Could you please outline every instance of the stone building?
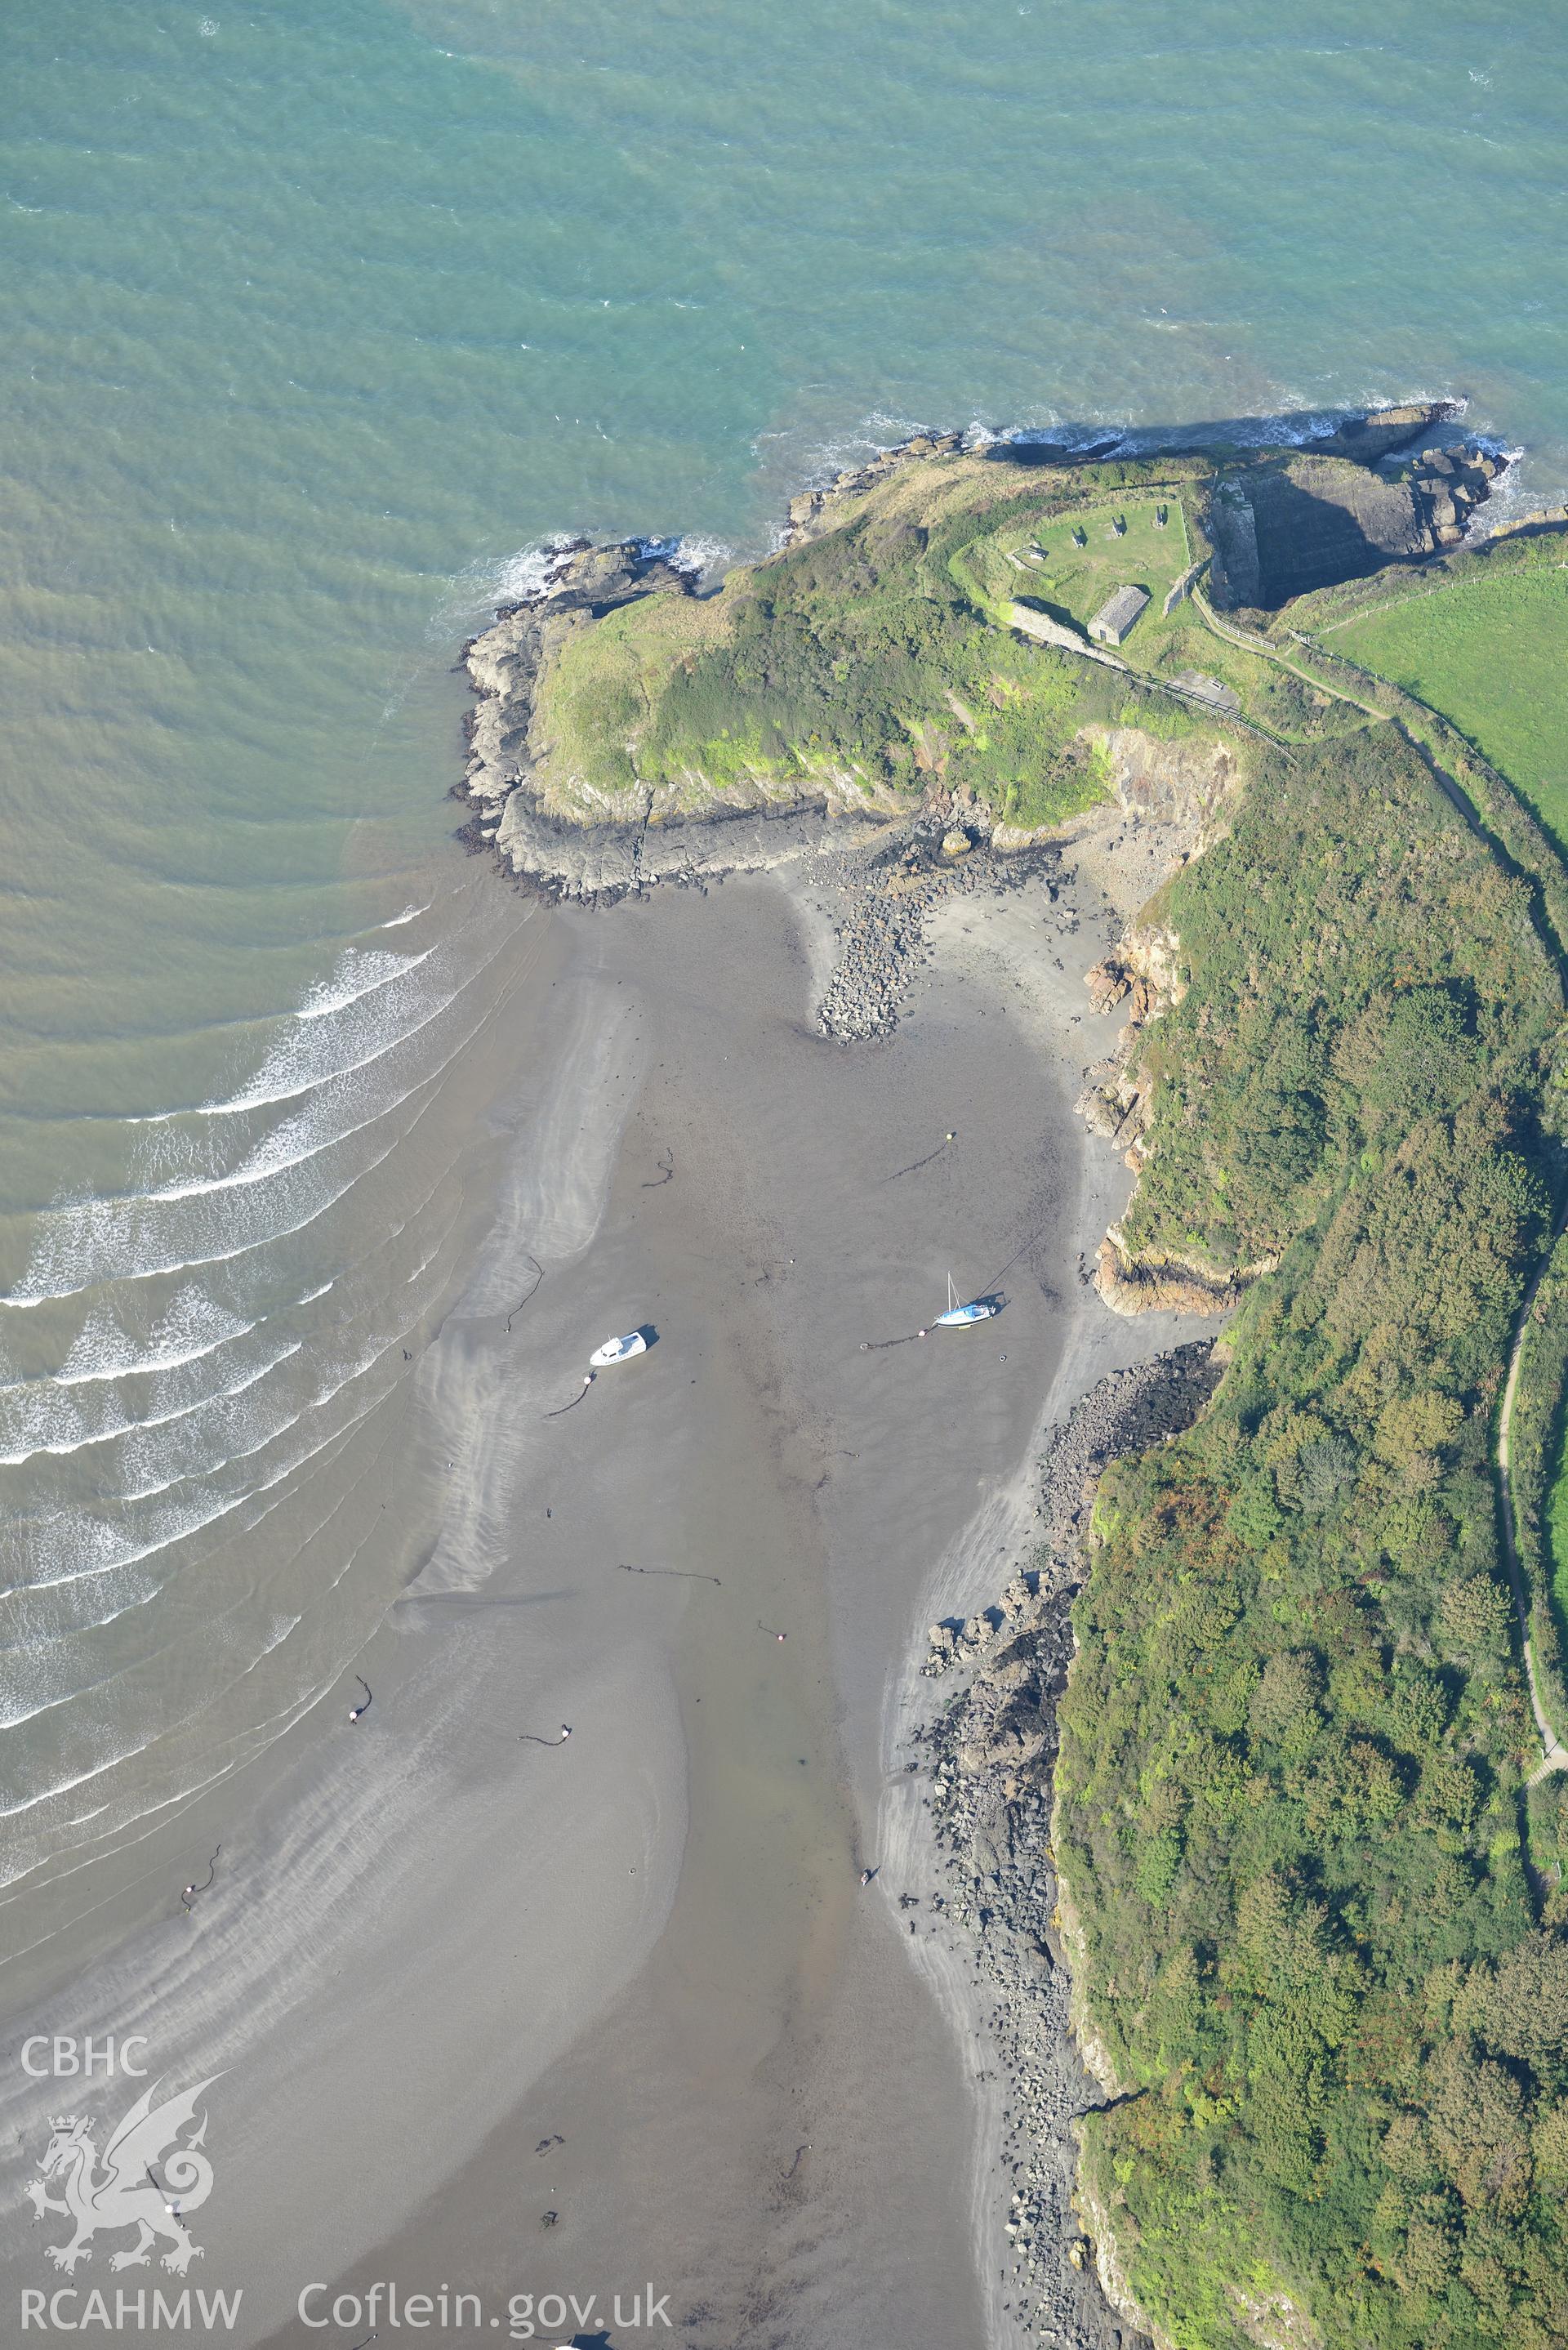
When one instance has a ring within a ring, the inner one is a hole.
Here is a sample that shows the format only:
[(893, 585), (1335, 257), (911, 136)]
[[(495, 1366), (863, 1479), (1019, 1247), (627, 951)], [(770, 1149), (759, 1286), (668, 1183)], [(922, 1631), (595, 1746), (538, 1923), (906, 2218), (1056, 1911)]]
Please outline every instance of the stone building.
[(1128, 585), (1120, 588), (1088, 622), (1089, 634), (1102, 643), (1115, 647), (1123, 642), (1149, 600), (1148, 593), (1141, 588)]

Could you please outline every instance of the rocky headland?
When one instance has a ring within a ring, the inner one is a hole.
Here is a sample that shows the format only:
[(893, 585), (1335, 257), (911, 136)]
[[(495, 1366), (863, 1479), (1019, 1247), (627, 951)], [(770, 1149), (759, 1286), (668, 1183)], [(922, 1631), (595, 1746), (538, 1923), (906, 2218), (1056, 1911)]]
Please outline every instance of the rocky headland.
[[(604, 775), (562, 738), (549, 686), (588, 633), (634, 606), (666, 598), (701, 612), (724, 597), (675, 543), (633, 539), (602, 546), (579, 538), (550, 548), (537, 584), (466, 645), (459, 665), (474, 689), (461, 796), (472, 806), (462, 837), (519, 883), (545, 896), (604, 905), (662, 883), (686, 884), (772, 867), (807, 849), (853, 855), (911, 816), (943, 816), (950, 804), (940, 753), (896, 784), (866, 761), (793, 749), (793, 755), (648, 778), (615, 747)], [(1205, 442), (1109, 466), (1122, 437), (1075, 448), (1025, 439), (971, 444), (958, 433), (921, 434), (794, 498), (775, 556), (733, 577), (754, 588), (780, 557), (898, 503), (912, 478), (919, 480), (922, 504), (955, 492), (978, 501), (1054, 475), (1065, 494), (1107, 473), (1158, 484), (1175, 471), (1188, 481), (1195, 558), (1180, 586), (1189, 592), (1207, 568), (1216, 608), (1257, 605), (1270, 583), (1299, 587), (1444, 552), (1482, 505), (1502, 464), (1480, 448), (1428, 448), (1407, 464), (1394, 460), (1452, 417), (1452, 403), (1428, 402), (1351, 419), (1287, 452)], [(978, 798), (963, 813), (965, 830), (1004, 854), (1033, 842), (1002, 811)], [(624, 714), (629, 745), (648, 729), (647, 678), (638, 679)], [(692, 649), (709, 640), (696, 625)]]
[[(824, 1034), (856, 1039), (890, 1031), (922, 957), (928, 914), (948, 896), (1015, 885), (1049, 866), (1082, 820), (1022, 822), (1005, 796), (963, 781), (940, 728), (916, 725), (909, 768), (796, 743), (787, 755), (639, 765), (637, 748), (657, 727), (657, 677), (691, 668), (731, 623), (719, 608), (734, 591), (764, 592), (776, 560), (848, 528), (897, 534), (901, 552), (929, 536), (929, 515), (993, 501), (1044, 478), (1069, 503), (1116, 479), (1179, 482), (1193, 558), (1167, 598), (1168, 609), (1207, 574), (1217, 609), (1257, 599), (1261, 544), (1271, 578), (1290, 570), (1282, 547), (1324, 538), (1308, 569), (1358, 568), (1368, 547), (1384, 562), (1440, 555), (1454, 529), (1432, 501), (1459, 499), (1467, 517), (1482, 503), (1500, 466), (1479, 448), (1399, 456), (1446, 423), (1449, 404), (1424, 403), (1346, 420), (1285, 451), (1217, 443), (1111, 463), (1124, 443), (1115, 436), (1085, 447), (1018, 440), (973, 445), (958, 433), (921, 434), (793, 498), (775, 556), (715, 588), (675, 542), (560, 542), (547, 553), (536, 585), (465, 647), (460, 666), (474, 690), (461, 796), (472, 810), (460, 836), (519, 886), (549, 899), (604, 907), (665, 884), (701, 889), (727, 876), (794, 865), (834, 897), (840, 953), (818, 1010)], [(1241, 777), (1248, 742), (1264, 739), (1230, 687), (1189, 671), (1168, 681), (1126, 672), (1133, 692), (1179, 700), (1207, 723), (1194, 740), (1174, 740), (1157, 710), (1149, 730), (1124, 723), (1136, 705), (1090, 709), (1057, 760), (1058, 802), (1065, 809), (1098, 795), (1129, 819), (1180, 827), (1188, 854), (1218, 825)], [(1119, 1310), (1193, 1301), (1205, 1278), (1189, 1267), (1133, 1277), (1111, 1245), (1101, 1264), (1102, 1293)], [(1105, 1070), (1085, 1112), (1136, 1156), (1140, 1112), (1116, 1069)], [(645, 620), (635, 679), (618, 671), (606, 689), (592, 667), (597, 643), (615, 652)], [(1029, 616), (1050, 638), (1102, 662), (1108, 659), (1043, 610)], [(981, 722), (950, 691), (949, 733), (974, 734)], [(597, 734), (580, 720), (600, 699), (616, 712)]]

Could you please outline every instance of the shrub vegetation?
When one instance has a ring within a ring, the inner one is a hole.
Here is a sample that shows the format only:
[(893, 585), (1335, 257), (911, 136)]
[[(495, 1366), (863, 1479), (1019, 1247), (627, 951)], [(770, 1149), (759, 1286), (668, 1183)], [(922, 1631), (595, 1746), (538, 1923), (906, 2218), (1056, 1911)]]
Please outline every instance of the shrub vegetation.
[(1178, 877), (1153, 910), (1179, 933), (1184, 993), (1147, 1032), (1142, 1056), (1159, 1082), (1129, 1243), (1234, 1266), (1270, 1262), (1228, 1333), (1229, 1368), (1207, 1413), (1189, 1434), (1106, 1477), (1062, 1728), (1056, 1846), (1082, 1931), (1090, 2011), (1130, 2097), (1090, 2120), (1085, 2153), (1144, 2303), (1185, 2350), (1244, 2350), (1248, 2305), (1286, 2291), (1334, 2350), (1542, 2350), (1568, 2339), (1568, 1937), (1552, 1873), (1562, 1815), (1556, 1789), (1536, 1804), (1545, 1875), (1530, 1880), (1521, 1765), (1532, 1737), (1496, 1544), (1488, 1434), (1512, 1316), (1550, 1225), (1543, 1077), (1563, 992), (1532, 924), (1531, 895), (1462, 825), (1393, 727), (1376, 726), (1263, 770), (1227, 838)]
[[(1206, 632), (1188, 604), (1162, 614), (1163, 593), (1189, 561), (1187, 506), (1208, 471), (1194, 460), (1028, 473), (970, 457), (911, 468), (849, 507), (836, 528), (729, 577), (714, 597), (647, 596), (566, 637), (538, 686), (539, 784), (567, 802), (587, 798), (597, 811), (649, 795), (691, 808), (738, 786), (781, 797), (814, 795), (827, 776), (913, 805), (930, 783), (971, 793), (1010, 821), (1033, 827), (1065, 819), (1105, 795), (1105, 775), (1092, 747), (1096, 727), (1132, 722), (1169, 737), (1211, 738), (1223, 728), (1199, 707), (1147, 689), (1195, 666), (1233, 686), (1252, 723), (1282, 739), (1306, 740), (1345, 726), (1344, 708), (1271, 664)], [(1124, 580), (1148, 586), (1154, 598), (1123, 650), (1134, 679), (1017, 637), (1008, 609), (1019, 598), (1080, 624)]]

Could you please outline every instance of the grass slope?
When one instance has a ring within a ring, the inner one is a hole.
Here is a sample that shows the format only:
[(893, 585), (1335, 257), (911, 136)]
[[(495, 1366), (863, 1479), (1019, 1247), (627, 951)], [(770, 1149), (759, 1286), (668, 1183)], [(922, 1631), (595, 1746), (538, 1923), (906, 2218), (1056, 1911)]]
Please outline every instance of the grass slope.
[[(1208, 713), (1149, 688), (1194, 667), (1236, 687), (1245, 714), (1266, 732), (1299, 743), (1344, 726), (1343, 709), (1249, 652), (1220, 644), (1186, 603), (1163, 616), (1163, 595), (1190, 559), (1187, 503), (1203, 492), (1210, 470), (1200, 459), (1030, 472), (970, 455), (909, 465), (846, 509), (836, 528), (755, 566), (736, 569), (712, 598), (649, 596), (566, 637), (537, 690), (535, 785), (555, 806), (597, 814), (698, 808), (717, 795), (875, 797), (881, 806), (913, 806), (929, 786), (972, 795), (1002, 817), (1028, 827), (1054, 824), (1094, 803), (1105, 791), (1091, 730), (1126, 723), (1201, 742), (1225, 731)], [(1023, 640), (1011, 630), (1007, 605), (1021, 598), (1082, 622), (1124, 581), (1147, 586), (1154, 599), (1122, 650), (1133, 679)]]
[(1142, 2301), (1182, 2350), (1244, 2350), (1272, 2296), (1289, 2294), (1333, 2350), (1545, 2350), (1568, 2339), (1568, 1903), (1534, 1916), (1518, 1833), (1530, 1722), (1496, 1552), (1488, 1436), (1512, 1316), (1549, 1218), (1539, 1119), (1544, 1058), (1563, 1008), (1555, 970), (1535, 938), (1528, 893), (1460, 823), (1393, 728), (1376, 726), (1261, 774), (1230, 837), (1174, 880), (1155, 910), (1179, 933), (1186, 992), (1142, 1048), (1160, 1082), (1129, 1242), (1239, 1263), (1279, 1256), (1236, 1317), (1222, 1388), (1189, 1434), (1106, 1477), (1063, 1721), (1055, 1842), (1085, 1940), (1089, 2011), (1131, 2096), (1089, 2121), (1085, 2153)]
[(1513, 784), (1561, 845), (1568, 844), (1568, 577), (1562, 539), (1523, 541), (1512, 561), (1477, 563), (1438, 589), (1418, 587), (1386, 606), (1328, 627), (1324, 640), (1346, 658), (1404, 688), (1451, 720)]

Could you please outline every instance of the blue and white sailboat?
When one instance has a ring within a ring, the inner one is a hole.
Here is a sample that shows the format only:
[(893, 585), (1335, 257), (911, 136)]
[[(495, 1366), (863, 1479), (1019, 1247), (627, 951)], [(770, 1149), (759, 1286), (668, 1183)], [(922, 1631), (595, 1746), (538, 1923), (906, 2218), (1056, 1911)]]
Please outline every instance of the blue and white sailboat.
[(935, 1327), (965, 1328), (992, 1316), (997, 1309), (993, 1303), (980, 1301), (961, 1304), (950, 1272), (948, 1278), (948, 1308), (936, 1319)]

